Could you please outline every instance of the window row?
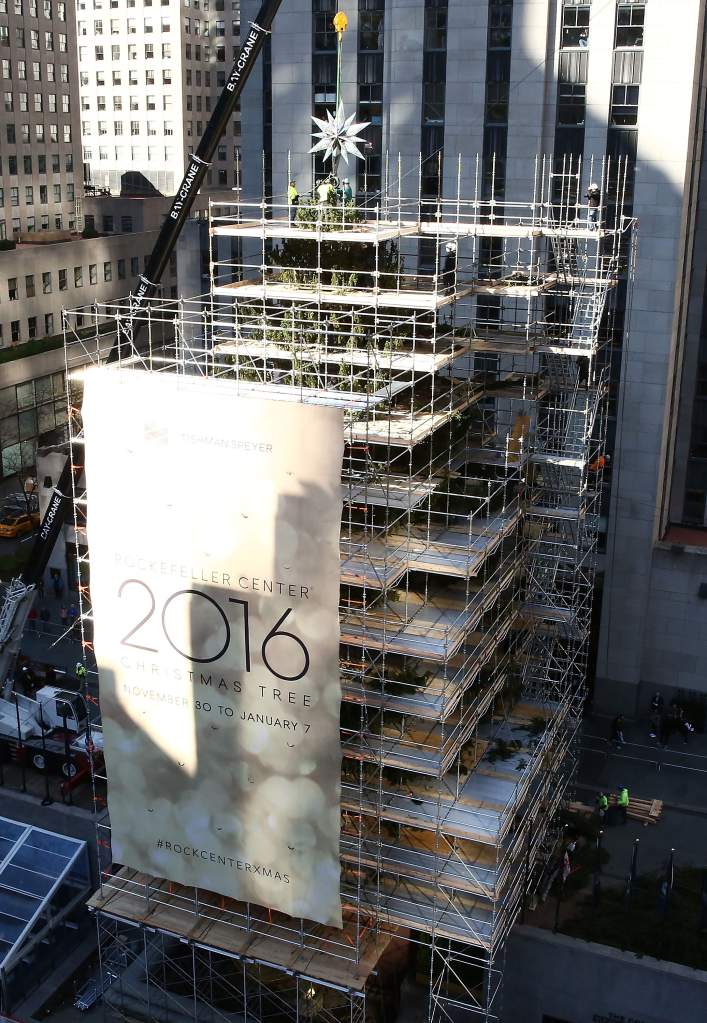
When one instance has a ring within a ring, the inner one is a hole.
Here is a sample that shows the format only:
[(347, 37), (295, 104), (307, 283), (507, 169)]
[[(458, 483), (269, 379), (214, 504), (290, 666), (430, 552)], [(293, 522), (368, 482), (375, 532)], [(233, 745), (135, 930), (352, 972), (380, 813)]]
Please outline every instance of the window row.
[(4, 419), (9, 416), (28, 408), (33, 408), (47, 401), (64, 398), (65, 394), (64, 374), (60, 372), (40, 377), (13, 386), (0, 388), (0, 418)]
[[(77, 6), (79, 11), (94, 10), (117, 9), (123, 4), (130, 9), (135, 9), (139, 4), (134, 0), (87, 0), (79, 0)], [(196, 10), (210, 11), (210, 0), (184, 0), (184, 6)], [(149, 7), (155, 6), (170, 7), (170, 0), (140, 0), (140, 6)], [(225, 10), (225, 0), (214, 0), (213, 8), (216, 12)], [(240, 0), (230, 0), (230, 9), (235, 12), (240, 10)]]
[(140, 161), (146, 158), (149, 162), (158, 162), (163, 161), (170, 164), (175, 158), (175, 151), (173, 147), (151, 146), (144, 147), (138, 146), (125, 147), (121, 146), (110, 147), (106, 146), (100, 146), (96, 149), (90, 145), (83, 148), (83, 156), (84, 162), (90, 162), (96, 159), (100, 161), (112, 161), (119, 164), (129, 157), (132, 162)]
[[(42, 153), (34, 158), (30, 155), (21, 156), (22, 164), (22, 173), (27, 174), (33, 174), (33, 160), (36, 159), (36, 168), (38, 174), (47, 174), (48, 160), (50, 160), (51, 173), (57, 174), (61, 172), (61, 154), (55, 153), (48, 156)], [(11, 176), (18, 176), (18, 157), (14, 155), (6, 156), (7, 173)], [(66, 153), (64, 160), (64, 165), (66, 173), (73, 173), (73, 153)], [(0, 178), (2, 178), (3, 170), (2, 156), (0, 156)]]
[[(92, 285), (98, 285), (100, 276), (102, 282), (108, 283), (113, 280), (113, 261), (104, 261), (99, 268), (99, 264), (89, 264), (87, 276), (83, 266), (59, 269), (56, 273), (57, 288), (59, 292), (67, 291), (71, 281), (74, 288), (83, 287), (85, 283)], [(33, 274), (25, 275), (24, 278), (10, 277), (7, 281), (8, 300), (12, 302), (17, 301), (22, 297), (29, 299), (35, 297), (41, 281), (42, 294), (52, 294), (55, 272), (49, 271), (38, 275)], [(127, 280), (128, 261), (123, 258), (116, 261), (117, 280)], [(129, 259), (130, 277), (137, 277), (140, 272), (140, 256), (134, 256)], [(145, 268), (149, 257), (146, 254), (143, 259)], [(24, 281), (24, 296), (20, 294)]]
[[(645, 13), (645, 4), (640, 2), (623, 2), (619, 1), (616, 12), (614, 47), (619, 48), (643, 47)], [(561, 47), (587, 47), (589, 42), (590, 20), (590, 4), (568, 3), (563, 6), (561, 32)]]
[[(24, 205), (33, 205), (37, 193), (39, 204), (46, 205), (49, 201), (48, 185), (25, 185), (24, 190)], [(6, 191), (11, 206), (16, 207), (20, 205), (20, 188), (12, 185), (8, 190), (4, 186), (0, 186), (0, 206), (4, 205)], [(51, 195), (53, 203), (62, 203), (62, 188), (60, 184), (53, 184)], [(74, 201), (74, 185), (66, 185), (66, 201)]]
[[(36, 219), (32, 214), (25, 216), (25, 225), (24, 229), (27, 233), (31, 233), (37, 230), (37, 223)], [(51, 219), (53, 222), (53, 229), (59, 231), (63, 230), (64, 226), (64, 216), (60, 213), (55, 213)], [(13, 217), (11, 221), (11, 229), (13, 236), (18, 234), (23, 230), (20, 217)], [(42, 214), (40, 217), (39, 228), (42, 231), (49, 230), (50, 226), (50, 218), (49, 214)], [(0, 219), (0, 240), (5, 240), (7, 237), (7, 228), (5, 219)], [(68, 231), (74, 231), (76, 226), (75, 216), (72, 212), (68, 217)]]
[[(172, 84), (172, 71), (169, 67), (160, 70), (146, 69), (144, 75), (144, 81), (147, 86), (155, 85), (161, 79), (163, 86)], [(186, 69), (185, 74), (186, 85), (191, 87), (193, 80), (198, 87), (202, 84), (202, 71), (198, 69)], [(121, 70), (112, 70), (111, 75), (112, 86), (122, 86), (124, 82), (124, 76)], [(129, 70), (126, 79), (128, 85), (133, 86), (140, 85), (138, 70)], [(105, 71), (95, 71), (95, 85), (100, 88), (106, 87), (107, 81)], [(226, 81), (226, 70), (216, 70), (216, 84), (217, 88), (224, 88)], [(80, 75), (80, 86), (89, 88), (92, 84), (90, 73), (82, 71)], [(203, 71), (203, 84), (207, 87), (211, 87), (211, 71)], [(240, 110), (240, 104), (236, 103), (236, 110)]]
[[(40, 32), (32, 29), (28, 30), (20, 26), (16, 26), (14, 34), (14, 44), (16, 48), (28, 48), (36, 50), (40, 50)], [(43, 49), (54, 52), (55, 46), (54, 33), (46, 30), (43, 34)], [(8, 26), (0, 24), (0, 46), (10, 46), (10, 31)], [(57, 48), (59, 52), (68, 52), (68, 46), (67, 35), (63, 33), (57, 33)]]
[[(157, 122), (153, 121), (142, 122), (137, 120), (130, 120), (129, 125), (129, 134), (134, 137), (143, 134), (154, 137), (160, 134), (167, 136), (174, 136), (174, 123), (170, 121)], [(129, 123), (121, 120), (112, 121), (112, 134), (116, 136), (122, 136), (124, 125)], [(101, 137), (109, 134), (108, 121), (98, 120), (96, 134)], [(82, 121), (82, 137), (89, 137), (94, 134), (92, 121)]]
[(52, 122), (45, 128), (45, 124), (35, 124), (33, 134), (29, 124), (19, 124), (19, 137), (15, 124), (6, 124), (7, 145), (16, 145), (18, 137), (21, 143), (30, 144), (33, 135), (35, 141), (42, 143), (46, 142), (57, 143), (61, 140), (65, 143), (70, 143), (72, 139), (71, 124), (58, 125)]
[[(141, 101), (144, 101), (144, 108), (148, 111), (155, 111), (159, 108), (166, 111), (172, 109), (172, 94), (164, 93), (160, 97), (150, 94), (144, 96), (136, 94), (128, 96), (128, 110), (135, 111), (142, 109)], [(117, 94), (112, 96), (112, 111), (123, 111), (123, 95)], [(107, 100), (105, 95), (97, 95), (96, 100), (96, 108), (99, 113), (107, 110)], [(81, 109), (83, 113), (92, 110), (91, 97), (83, 95), (81, 99)]]
[[(136, 8), (136, 0), (93, 0), (92, 4), (89, 0), (79, 0), (76, 8), (80, 11), (85, 11), (89, 9), (97, 10), (118, 9), (123, 5), (130, 9)], [(170, 7), (170, 0), (154, 0), (154, 6)], [(153, 0), (142, 0), (142, 7), (153, 7)]]
[[(45, 80), (51, 83), (58, 81), (65, 84), (69, 82), (69, 69), (68, 64), (59, 64), (59, 78), (56, 77), (56, 66), (52, 63), (31, 62), (31, 78), (35, 81)], [(12, 64), (9, 59), (1, 58), (0, 63), (0, 76), (5, 80), (13, 79)], [(28, 80), (28, 66), (24, 60), (19, 60), (15, 62), (16, 79), (23, 81)]]
[[(126, 55), (128, 60), (138, 60), (143, 53), (145, 59), (155, 59), (156, 53), (161, 54), (162, 60), (171, 60), (172, 55), (171, 44), (167, 43), (157, 44), (145, 43), (139, 52), (138, 44), (127, 44)], [(105, 59), (105, 48), (101, 45), (93, 47), (93, 55), (87, 46), (79, 46), (79, 59), (82, 64), (90, 61), (91, 55), (97, 62)], [(121, 45), (110, 45), (110, 59), (116, 61), (121, 59)]]
[[(23, 5), (23, 0), (0, 0), (0, 13), (6, 14), (13, 11), (16, 16), (22, 16), (26, 15), (33, 18), (38, 18), (40, 7), (37, 0), (29, 0), (28, 4)], [(58, 21), (66, 22), (66, 3), (61, 0), (54, 6), (51, 0), (42, 0), (41, 9), (44, 18), (49, 20), (55, 17)]]
[[(163, 85), (172, 85), (172, 72), (170, 68), (161, 69), (161, 81)], [(124, 84), (122, 70), (112, 70), (112, 86), (120, 86)], [(102, 71), (95, 71), (95, 86), (100, 87), (106, 87), (106, 74)], [(145, 84), (149, 86), (156, 84), (156, 71), (148, 69), (145, 73)], [(127, 77), (127, 84), (134, 86), (139, 85), (137, 70), (129, 70)], [(88, 88), (91, 84), (89, 73), (81, 71), (80, 76), (80, 85)]]
[(21, 112), (29, 112), (30, 108), (37, 113), (44, 113), (44, 105), (46, 100), (46, 110), (50, 113), (57, 113), (60, 109), (62, 113), (71, 113), (70, 96), (66, 94), (46, 94), (38, 93), (31, 95), (25, 92), (14, 93), (6, 90), (3, 95), (3, 101), (4, 111), (9, 113), (15, 111), (15, 100), (17, 100), (17, 109)]
[[(137, 34), (138, 28), (136, 19), (128, 18), (122, 25), (120, 19), (110, 19), (105, 34), (118, 35), (122, 33), (131, 34)], [(104, 34), (104, 24), (103, 19), (95, 19), (92, 24), (86, 21), (79, 20), (77, 24), (79, 37)], [(169, 16), (161, 16), (159, 26), (160, 32), (167, 33), (171, 32), (172, 21)], [(145, 18), (143, 22), (143, 32), (148, 34), (156, 32), (156, 21), (151, 18)]]

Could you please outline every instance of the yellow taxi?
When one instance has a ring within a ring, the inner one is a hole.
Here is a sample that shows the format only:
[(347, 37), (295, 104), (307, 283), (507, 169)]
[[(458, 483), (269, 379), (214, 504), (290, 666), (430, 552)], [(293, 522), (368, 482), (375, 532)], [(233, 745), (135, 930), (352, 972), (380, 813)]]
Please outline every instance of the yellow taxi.
[(0, 517), (0, 537), (11, 538), (16, 538), (32, 532), (36, 524), (37, 515), (16, 509), (4, 509)]

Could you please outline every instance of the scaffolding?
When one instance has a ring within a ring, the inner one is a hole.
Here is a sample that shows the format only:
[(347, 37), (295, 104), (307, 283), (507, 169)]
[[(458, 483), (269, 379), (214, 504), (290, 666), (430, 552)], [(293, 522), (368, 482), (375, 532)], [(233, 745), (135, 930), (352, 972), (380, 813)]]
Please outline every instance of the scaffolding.
[[(345, 411), (341, 546), (342, 825), (340, 879), (345, 928), (335, 930), (111, 865), (108, 811), (100, 818), (101, 886), (94, 898), (104, 968), (117, 978), (106, 997), (134, 1019), (138, 973), (149, 1018), (231, 1019), (238, 1015), (365, 1019), (394, 1011), (402, 957), (412, 959), (434, 1022), (448, 1016), (500, 1021), (504, 943), (513, 924), (556, 864), (560, 811), (572, 782), (587, 666), (603, 468), (608, 382), (606, 351), (617, 287), (632, 278), (634, 221), (623, 214), (624, 166), (608, 161), (586, 168), (538, 158), (531, 171), (528, 201), (474, 197), (430, 198), (404, 196), (400, 160), (375, 206), (304, 199), (296, 209), (262, 199), (210, 207), (211, 294), (192, 300), (153, 300), (130, 330), (131, 300), (65, 313), (67, 379), (87, 362), (102, 363), (117, 336), (120, 366), (235, 380), (241, 393), (277, 400), (336, 405)], [(84, 536), (85, 492), (75, 493), (83, 639), (91, 644), (90, 565)], [(592, 211), (580, 202), (583, 179), (601, 181), (602, 207)], [(80, 409), (69, 409), (71, 457), (83, 458)], [(468, 174), (460, 161), (457, 180), (480, 180), (478, 161)]]

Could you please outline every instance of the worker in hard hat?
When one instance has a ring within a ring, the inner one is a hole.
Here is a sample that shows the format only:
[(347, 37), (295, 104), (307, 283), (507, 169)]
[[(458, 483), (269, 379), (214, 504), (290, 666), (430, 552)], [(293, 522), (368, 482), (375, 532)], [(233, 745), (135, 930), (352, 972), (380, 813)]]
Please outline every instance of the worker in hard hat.
[(621, 823), (626, 824), (627, 822), (627, 816), (629, 805), (629, 794), (627, 786), (619, 786), (617, 793), (617, 804), (619, 808)]
[(600, 187), (596, 182), (592, 182), (589, 186), (586, 195), (588, 206), (587, 222), (590, 229), (596, 229), (598, 225), (599, 220), (601, 193)]
[(342, 184), (342, 195), (345, 202), (352, 201), (353, 197), (352, 189), (348, 178), (344, 178)]

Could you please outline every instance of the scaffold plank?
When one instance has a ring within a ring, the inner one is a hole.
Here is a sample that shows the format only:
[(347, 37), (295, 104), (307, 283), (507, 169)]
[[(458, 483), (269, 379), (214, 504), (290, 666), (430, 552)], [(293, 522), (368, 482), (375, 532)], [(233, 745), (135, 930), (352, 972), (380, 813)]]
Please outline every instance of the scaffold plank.
[(213, 236), (236, 237), (258, 239), (298, 239), (306, 241), (316, 241), (373, 244), (380, 244), (400, 237), (417, 233), (419, 229), (417, 221), (351, 221), (349, 226), (344, 225), (339, 229), (330, 228), (314, 222), (309, 226), (302, 226), (292, 221), (277, 218), (229, 223), (216, 222), (211, 231)]
[[(87, 902), (90, 909), (154, 928), (220, 952), (307, 976), (314, 976), (323, 982), (355, 991), (363, 991), (367, 981), (394, 934), (377, 933), (369, 928), (362, 940), (358, 938), (359, 928), (355, 919), (345, 917), (344, 931), (314, 925), (298, 940), (294, 934), (289, 940), (279, 935), (278, 915), (254, 908), (200, 889), (198, 902), (196, 892), (149, 875), (139, 875), (141, 883), (148, 885), (153, 893), (160, 892), (161, 901), (127, 892), (126, 887), (138, 874), (124, 867), (118, 874), (111, 877)], [(257, 930), (234, 922), (251, 919)], [(180, 897), (184, 908), (176, 908)]]
[(292, 347), (274, 343), (245, 340), (220, 339), (216, 334), (214, 349), (215, 354), (235, 356), (239, 358), (287, 361), (303, 361), (317, 363), (332, 363), (368, 368), (372, 371), (430, 373), (436, 373), (471, 350), (471, 341), (456, 341), (452, 344), (438, 342), (429, 346), (424, 342), (419, 343), (419, 349), (407, 350), (403, 347), (389, 350), (371, 345), (365, 348), (347, 348), (323, 345), (319, 346), (306, 345), (295, 342)]
[(397, 291), (381, 289), (361, 290), (337, 288), (332, 286), (308, 287), (302, 285), (250, 279), (214, 285), (213, 292), (216, 296), (234, 299), (255, 299), (313, 304), (317, 303), (361, 307), (373, 307), (426, 310), (431, 311), (439, 309), (474, 293), (475, 289), (473, 285), (463, 285), (447, 292), (425, 291), (412, 288), (401, 288)]

